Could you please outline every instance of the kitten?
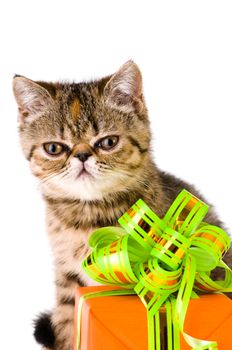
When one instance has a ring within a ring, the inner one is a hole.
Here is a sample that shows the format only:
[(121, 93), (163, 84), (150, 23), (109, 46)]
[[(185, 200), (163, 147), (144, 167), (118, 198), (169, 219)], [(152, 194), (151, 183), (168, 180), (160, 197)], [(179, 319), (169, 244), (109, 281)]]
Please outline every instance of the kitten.
[[(19, 127), (22, 149), (30, 165), (32, 173), (39, 179), (40, 188), (47, 207), (47, 229), (54, 255), (56, 281), (56, 306), (51, 315), (44, 314), (36, 321), (35, 338), (48, 349), (65, 350), (72, 350), (73, 334), (74, 296), (76, 287), (95, 284), (81, 271), (81, 261), (90, 252), (87, 243), (89, 234), (95, 229), (99, 227), (117, 224), (117, 220), (137, 199), (142, 198), (161, 218), (178, 193), (184, 188), (201, 198), (201, 196), (194, 187), (158, 169), (153, 160), (150, 145), (151, 135), (147, 110), (143, 95), (141, 72), (134, 62), (128, 61), (113, 75), (97, 81), (80, 83), (55, 83), (35, 82), (20, 76), (15, 77), (13, 83), (14, 94), (19, 108)], [(211, 208), (206, 218), (209, 223), (223, 226)]]

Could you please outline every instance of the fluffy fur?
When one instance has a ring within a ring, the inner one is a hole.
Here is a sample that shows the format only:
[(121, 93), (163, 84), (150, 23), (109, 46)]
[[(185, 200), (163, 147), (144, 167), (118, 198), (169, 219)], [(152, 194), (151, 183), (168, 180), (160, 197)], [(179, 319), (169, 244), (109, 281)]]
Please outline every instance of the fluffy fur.
[[(109, 225), (116, 225), (118, 217), (125, 211), (139, 198), (143, 198), (157, 214), (162, 217), (173, 200), (184, 187), (202, 199), (194, 187), (158, 169), (152, 158), (150, 147), (151, 137), (147, 110), (143, 95), (141, 74), (136, 64), (129, 60), (115, 74), (97, 81), (80, 83), (55, 83), (35, 82), (19, 75), (14, 78), (13, 87), (19, 110), (19, 124), (20, 138), (23, 151), (30, 164), (32, 173), (38, 178), (41, 191), (47, 207), (47, 229), (54, 256), (56, 279), (56, 306), (51, 315), (42, 316), (37, 323), (35, 334), (36, 339), (49, 349), (64, 350), (72, 350), (73, 330), (74, 293), (77, 286), (93, 284), (84, 274), (81, 269), (81, 261), (89, 252), (87, 241), (89, 234), (96, 228)], [(58, 155), (47, 154), (45, 144), (56, 143), (63, 146), (63, 151)], [(222, 226), (211, 208), (206, 218), (209, 223)], [(102, 145), (103, 139), (110, 147), (106, 150)]]

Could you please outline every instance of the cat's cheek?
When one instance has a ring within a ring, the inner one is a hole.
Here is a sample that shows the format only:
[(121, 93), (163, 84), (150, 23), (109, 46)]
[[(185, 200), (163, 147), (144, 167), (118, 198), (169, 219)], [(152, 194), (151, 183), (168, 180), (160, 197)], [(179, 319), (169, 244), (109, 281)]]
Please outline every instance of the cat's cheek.
[(80, 173), (83, 168), (83, 163), (76, 158), (74, 157), (70, 160), (69, 165), (69, 174), (72, 174), (72, 177), (74, 181), (78, 178), (78, 174)]
[(99, 174), (99, 169), (97, 164), (97, 160), (93, 157), (90, 157), (86, 162), (85, 167), (88, 172), (93, 176), (96, 177), (94, 176), (99, 176), (100, 172)]
[(39, 166), (36, 162), (34, 158), (32, 158), (30, 162), (30, 169), (33, 175), (38, 178), (42, 178), (43, 174), (43, 172), (41, 168), (41, 166)]
[(138, 150), (136, 149), (132, 149), (130, 153), (130, 156), (128, 158), (126, 162), (128, 167), (130, 168), (131, 164), (132, 166), (136, 165), (139, 165), (141, 161), (141, 156)]

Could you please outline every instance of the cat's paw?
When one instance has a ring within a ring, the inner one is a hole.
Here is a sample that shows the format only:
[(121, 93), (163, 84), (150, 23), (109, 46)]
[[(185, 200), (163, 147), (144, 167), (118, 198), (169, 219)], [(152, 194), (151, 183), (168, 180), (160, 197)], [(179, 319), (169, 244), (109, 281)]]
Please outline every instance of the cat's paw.
[(51, 350), (55, 349), (55, 337), (53, 328), (51, 320), (51, 313), (41, 313), (34, 322), (34, 336), (37, 342), (43, 346), (42, 350)]

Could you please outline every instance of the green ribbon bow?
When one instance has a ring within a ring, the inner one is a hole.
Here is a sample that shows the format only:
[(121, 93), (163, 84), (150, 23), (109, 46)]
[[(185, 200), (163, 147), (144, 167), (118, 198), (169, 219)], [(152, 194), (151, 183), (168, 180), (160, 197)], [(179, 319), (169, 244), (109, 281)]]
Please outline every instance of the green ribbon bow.
[[(148, 322), (148, 350), (159, 349), (180, 350), (180, 332), (184, 337), (187, 343), (194, 349), (202, 349), (217, 350), (217, 343), (194, 338), (184, 332), (184, 321), (190, 298), (197, 297), (195, 291), (208, 292), (227, 292), (232, 291), (232, 272), (229, 268), (221, 259), (224, 253), (229, 249), (230, 243), (229, 237), (221, 228), (202, 222), (208, 210), (208, 206), (203, 202), (184, 189), (177, 197), (162, 220), (140, 199), (117, 221), (123, 227), (107, 227), (98, 229), (90, 236), (89, 243), (93, 250), (91, 254), (83, 261), (82, 266), (84, 270), (91, 278), (100, 283), (120, 286), (128, 290), (120, 290), (108, 292), (92, 293), (84, 298), (106, 295), (119, 295), (137, 294), (144, 304), (147, 310)], [(210, 277), (210, 273), (217, 265), (225, 270), (225, 278), (221, 281), (215, 281)], [(81, 307), (78, 318), (79, 328), (78, 344), (80, 344), (80, 329)], [(164, 332), (163, 323), (168, 331)]]

